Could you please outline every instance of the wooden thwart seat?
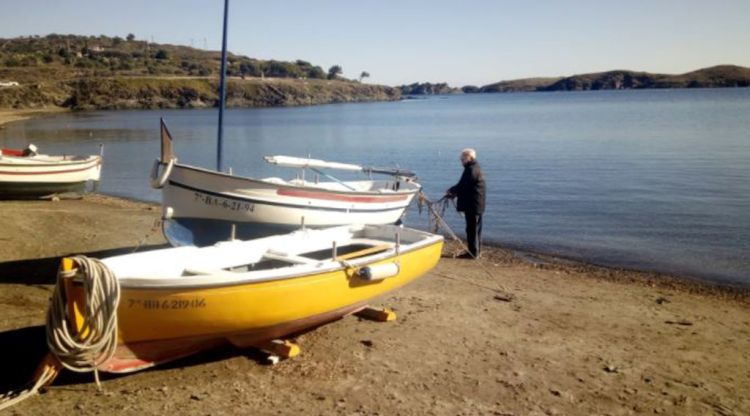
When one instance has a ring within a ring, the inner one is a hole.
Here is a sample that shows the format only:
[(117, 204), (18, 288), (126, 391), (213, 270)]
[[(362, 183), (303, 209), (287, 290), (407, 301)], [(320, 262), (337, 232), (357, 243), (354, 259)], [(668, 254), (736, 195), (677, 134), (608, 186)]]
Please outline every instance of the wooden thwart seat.
[(306, 257), (290, 254), (274, 250), (269, 250), (264, 253), (263, 257), (270, 259), (282, 261), (291, 263), (296, 264), (312, 264), (317, 263), (320, 261)]
[(378, 253), (389, 249), (394, 245), (390, 244), (383, 244), (375, 246), (353, 252), (341, 255), (337, 255), (336, 260), (346, 260), (361, 257), (372, 254)]

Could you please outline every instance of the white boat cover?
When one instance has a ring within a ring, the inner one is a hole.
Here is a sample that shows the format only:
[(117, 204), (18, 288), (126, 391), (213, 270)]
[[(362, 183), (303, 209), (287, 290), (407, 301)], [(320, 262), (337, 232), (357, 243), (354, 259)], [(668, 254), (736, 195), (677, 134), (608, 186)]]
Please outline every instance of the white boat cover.
[(286, 167), (309, 168), (320, 168), (341, 170), (354, 171), (362, 171), (364, 168), (358, 165), (326, 161), (317, 159), (303, 158), (288, 156), (277, 155), (273, 156), (265, 156), (264, 159), (269, 163)]

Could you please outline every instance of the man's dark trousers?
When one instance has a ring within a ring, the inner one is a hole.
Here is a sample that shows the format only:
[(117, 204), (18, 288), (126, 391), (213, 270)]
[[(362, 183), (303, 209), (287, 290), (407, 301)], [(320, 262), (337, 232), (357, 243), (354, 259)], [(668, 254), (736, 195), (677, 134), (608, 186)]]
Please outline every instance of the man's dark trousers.
[(478, 258), (480, 254), (481, 242), (482, 220), (482, 214), (479, 214), (471, 212), (465, 212), (466, 228), (467, 242), (469, 251), (474, 258)]

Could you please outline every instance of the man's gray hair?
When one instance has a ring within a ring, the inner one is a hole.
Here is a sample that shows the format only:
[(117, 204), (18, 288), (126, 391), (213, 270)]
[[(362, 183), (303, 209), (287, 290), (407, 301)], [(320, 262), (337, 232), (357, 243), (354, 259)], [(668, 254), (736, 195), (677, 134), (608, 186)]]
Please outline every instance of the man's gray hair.
[(476, 153), (475, 149), (471, 148), (465, 148), (464, 150), (463, 148), (461, 155), (464, 156), (469, 156), (472, 160), (476, 160)]

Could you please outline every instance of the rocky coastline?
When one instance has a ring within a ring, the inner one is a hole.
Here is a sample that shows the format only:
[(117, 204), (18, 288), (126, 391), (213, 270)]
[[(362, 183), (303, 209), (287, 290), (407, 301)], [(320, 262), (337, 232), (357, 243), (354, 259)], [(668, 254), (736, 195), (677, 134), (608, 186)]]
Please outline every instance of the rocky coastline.
[(482, 86), (467, 85), (460, 88), (451, 87), (446, 83), (416, 83), (399, 87), (403, 95), (421, 95), (467, 93), (493, 93), (607, 90), (640, 89), (695, 88), (735, 88), (750, 87), (750, 68), (732, 65), (721, 65), (676, 75), (620, 70), (575, 75), (566, 77), (530, 78), (502, 81)]
[[(29, 109), (51, 109), (94, 110), (180, 108), (197, 108), (216, 107), (218, 103), (218, 80), (210, 78), (188, 77), (114, 77), (110, 78), (84, 78), (56, 83), (42, 83), (0, 90), (0, 108)], [(309, 105), (350, 102), (391, 101), (400, 99), (400, 93), (396, 88), (337, 80), (304, 80), (292, 79), (230, 78), (227, 87), (227, 107), (260, 107)]]

